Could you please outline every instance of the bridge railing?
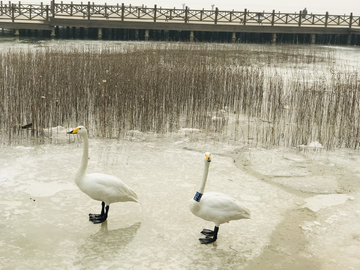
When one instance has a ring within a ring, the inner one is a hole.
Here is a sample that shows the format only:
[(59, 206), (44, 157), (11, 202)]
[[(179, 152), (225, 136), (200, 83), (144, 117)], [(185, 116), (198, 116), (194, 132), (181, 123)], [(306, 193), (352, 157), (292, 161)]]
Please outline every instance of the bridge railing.
[(187, 7), (181, 9), (156, 7), (136, 6), (120, 4), (114, 5), (96, 5), (95, 3), (77, 4), (60, 2), (56, 3), (52, 0), (51, 5), (22, 4), (21, 2), (15, 3), (8, 2), (7, 5), (0, 1), (0, 21), (5, 21), (10, 20), (13, 22), (25, 21), (30, 22), (47, 21), (52, 17), (75, 19), (97, 20), (144, 21), (159, 22), (211, 24), (257, 25), (270, 26), (294, 26), (333, 27), (360, 27), (360, 16), (346, 15), (331, 15), (326, 12), (326, 14), (312, 14), (292, 13), (268, 12), (254, 12), (246, 9), (242, 11), (222, 11), (217, 8), (212, 10), (194, 10)]
[(45, 21), (49, 19), (50, 6), (46, 5), (43, 5), (43, 3), (39, 4), (23, 4), (20, 2), (16, 4), (9, 2), (8, 4), (4, 4), (1, 0), (0, 5), (0, 21), (7, 20), (11, 20), (12, 22), (19, 21)]

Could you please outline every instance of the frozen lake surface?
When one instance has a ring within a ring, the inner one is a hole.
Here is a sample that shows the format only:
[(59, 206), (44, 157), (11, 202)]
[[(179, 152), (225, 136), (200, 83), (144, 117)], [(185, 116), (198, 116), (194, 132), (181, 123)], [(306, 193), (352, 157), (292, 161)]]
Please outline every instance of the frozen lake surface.
[[(206, 138), (200, 133), (175, 133), (164, 136), (137, 132), (121, 140), (89, 138), (90, 158), (87, 173), (99, 172), (118, 176), (138, 194), (141, 203), (117, 203), (111, 205), (108, 220), (100, 225), (94, 225), (88, 219), (88, 213), (98, 213), (101, 208), (100, 202), (90, 199), (77, 188), (74, 179), (82, 154), (82, 144), (78, 137), (57, 133), (53, 144), (22, 146), (1, 146), (0, 151), (0, 216), (0, 264), (2, 269), (324, 269), (360, 269), (360, 183), (360, 152), (348, 150), (324, 151), (320, 149), (274, 149), (250, 148), (240, 143), (223, 143)], [(213, 154), (206, 191), (216, 191), (225, 193), (239, 200), (251, 211), (252, 217), (248, 220), (233, 221), (220, 227), (218, 240), (214, 244), (202, 245), (197, 241), (203, 228), (213, 228), (213, 224), (193, 216), (189, 210), (188, 203), (199, 187), (203, 170), (203, 154), (207, 150)]]
[[(100, 213), (101, 203), (93, 200), (79, 190), (74, 181), (82, 154), (82, 143), (79, 137), (66, 135), (67, 128), (62, 127), (52, 130), (52, 144), (30, 143), (30, 136), (21, 141), (12, 141), (12, 145), (7, 144), (5, 136), (0, 137), (0, 269), (196, 269), (244, 269), (248, 270), (269, 269), (314, 269), (327, 270), (360, 269), (360, 154), (358, 150), (340, 149), (325, 151), (317, 141), (295, 148), (264, 148), (249, 139), (234, 136), (233, 130), (241, 125), (240, 131), (246, 134), (249, 120), (240, 118), (238, 123), (230, 118), (227, 132), (217, 135), (190, 128), (163, 135), (133, 131), (120, 140), (89, 137), (90, 157), (87, 173), (97, 172), (118, 176), (137, 193), (141, 203), (117, 203), (111, 205), (108, 219), (105, 223), (95, 225), (89, 221), (88, 213)], [(207, 245), (201, 245), (198, 239), (203, 228), (212, 229), (214, 225), (191, 214), (188, 203), (200, 186), (203, 170), (203, 156), (206, 151), (212, 152), (212, 160), (205, 192), (215, 191), (225, 193), (237, 199), (251, 211), (251, 219), (235, 221), (221, 225), (217, 242)], [(110, 43), (98, 41), (30, 41), (9, 39), (0, 43), (0, 52), (6, 53), (9, 48), (21, 50), (41, 50), (48, 47), (89, 45), (89, 48), (100, 48)], [(340, 64), (332, 66), (357, 71), (359, 66), (358, 47), (318, 46), (315, 48), (335, 55)], [(296, 64), (308, 78), (317, 80), (318, 72), (329, 62), (321, 62), (315, 65)], [(281, 63), (275, 65), (276, 71), (286, 77), (293, 70)], [(238, 44), (261, 53), (263, 45)], [(110, 42), (121, 51), (123, 42)], [(277, 50), (281, 46), (267, 46), (266, 51)], [(302, 46), (306, 50), (311, 46)]]

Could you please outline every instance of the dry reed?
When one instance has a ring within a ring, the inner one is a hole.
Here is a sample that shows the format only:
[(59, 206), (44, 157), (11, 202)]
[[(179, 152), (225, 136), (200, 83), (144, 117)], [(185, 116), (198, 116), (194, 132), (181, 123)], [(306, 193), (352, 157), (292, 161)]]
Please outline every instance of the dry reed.
[[(194, 44), (135, 43), (116, 47), (67, 47), (20, 51), (10, 50), (0, 55), (0, 79), (2, 83), (0, 89), (0, 131), (4, 141), (13, 142), (25, 137), (20, 127), (32, 122), (32, 134), (37, 138), (43, 138), (44, 129), (56, 126), (74, 127), (79, 124), (88, 126), (92, 136), (119, 138), (132, 130), (162, 133), (175, 132), (182, 128), (196, 128), (212, 134), (225, 134), (228, 139), (245, 140), (251, 139), (260, 144), (294, 146), (317, 140), (329, 149), (341, 146), (354, 148), (358, 146), (359, 127), (359, 87), (357, 73), (353, 71), (332, 71), (331, 80), (327, 79), (325, 71), (314, 79), (298, 71), (304, 66), (332, 62), (332, 56), (318, 51), (289, 49), (280, 46), (271, 49), (267, 46), (254, 47)], [(284, 78), (279, 67), (293, 72)], [(246, 127), (241, 125), (240, 118), (245, 115), (247, 119)], [(229, 125), (229, 117), (237, 119), (234, 125)]]

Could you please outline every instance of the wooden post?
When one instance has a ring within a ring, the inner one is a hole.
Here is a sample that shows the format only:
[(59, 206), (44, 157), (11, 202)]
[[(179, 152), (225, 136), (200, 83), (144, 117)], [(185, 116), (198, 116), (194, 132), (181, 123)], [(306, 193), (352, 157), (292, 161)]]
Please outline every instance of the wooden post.
[(244, 12), (244, 18), (243, 25), (246, 25), (246, 21), (247, 9), (245, 9)]
[(232, 43), (235, 43), (236, 41), (236, 32), (233, 32), (232, 35)]
[(214, 23), (217, 24), (218, 16), (218, 7), (216, 7), (215, 12), (215, 18)]
[(193, 42), (194, 38), (194, 31), (190, 31), (190, 42)]
[(154, 8), (154, 22), (156, 22), (157, 10), (157, 6), (155, 3)]
[(311, 34), (311, 44), (315, 44), (316, 42), (316, 34)]
[(325, 27), (327, 27), (328, 23), (328, 12), (326, 12), (325, 19)]
[(55, 0), (52, 0), (51, 3), (51, 9), (52, 17), (55, 18), (55, 9), (56, 11), (55, 6)]
[(124, 17), (125, 7), (124, 3), (122, 3), (121, 12), (121, 20), (124, 21)]
[(149, 30), (145, 30), (145, 41), (148, 41), (149, 39)]
[(353, 17), (353, 13), (350, 13), (349, 26), (350, 29), (352, 27)]
[(15, 4), (12, 4), (11, 9), (12, 22), (16, 21), (15, 20)]
[(276, 43), (276, 33), (273, 33), (272, 36), (272, 44), (275, 45)]
[(298, 26), (301, 27), (302, 11), (300, 11), (299, 14), (299, 19)]
[(185, 10), (185, 18), (184, 19), (186, 24), (188, 21), (188, 8), (186, 5)]
[[(275, 18), (275, 10), (273, 10), (272, 14), (272, 18), (271, 25), (274, 26)], [(275, 33), (275, 35), (276, 35), (276, 34)]]
[(88, 14), (87, 13), (88, 20), (90, 20), (90, 16), (91, 4), (89, 0), (87, 8), (87, 12)]

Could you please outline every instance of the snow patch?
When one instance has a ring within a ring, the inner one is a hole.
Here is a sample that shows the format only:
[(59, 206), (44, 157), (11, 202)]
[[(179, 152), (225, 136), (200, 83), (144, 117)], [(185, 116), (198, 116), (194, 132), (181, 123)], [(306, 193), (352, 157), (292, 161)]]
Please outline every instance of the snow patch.
[(303, 208), (307, 208), (313, 211), (313, 212), (317, 212), (322, 209), (325, 208), (337, 205), (343, 204), (350, 198), (345, 194), (333, 194), (329, 195), (318, 195), (305, 199), (306, 203), (303, 207)]

